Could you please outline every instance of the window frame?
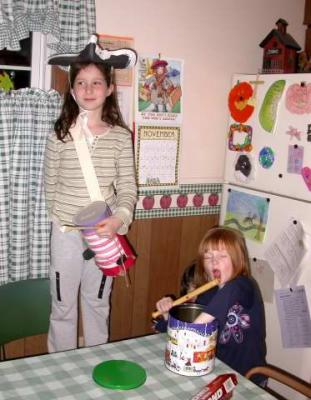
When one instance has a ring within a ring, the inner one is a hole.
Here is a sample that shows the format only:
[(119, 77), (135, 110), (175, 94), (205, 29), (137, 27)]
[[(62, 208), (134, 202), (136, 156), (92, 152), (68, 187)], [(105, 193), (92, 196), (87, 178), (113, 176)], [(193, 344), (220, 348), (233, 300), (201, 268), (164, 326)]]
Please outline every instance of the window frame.
[(0, 65), (0, 69), (5, 70), (11, 70), (20, 71), (18, 70), (30, 71), (30, 88), (37, 88), (45, 90), (49, 90), (51, 87), (51, 67), (47, 63), (48, 52), (47, 45), (47, 40), (46, 35), (40, 32), (32, 32), (31, 55), (31, 66), (9, 65)]

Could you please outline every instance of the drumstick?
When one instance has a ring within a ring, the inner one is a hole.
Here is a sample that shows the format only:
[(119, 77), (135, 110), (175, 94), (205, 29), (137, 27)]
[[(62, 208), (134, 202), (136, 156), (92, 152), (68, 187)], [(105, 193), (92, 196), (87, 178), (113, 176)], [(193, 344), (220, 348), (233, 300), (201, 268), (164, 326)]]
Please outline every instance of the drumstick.
[(97, 227), (95, 226), (87, 226), (71, 225), (64, 225), (62, 226), (71, 230), (84, 230), (93, 229), (97, 229)]
[[(214, 287), (218, 285), (219, 285), (220, 281), (217, 279), (213, 279), (215, 280), (210, 281), (191, 292), (190, 292), (183, 296), (173, 301), (172, 306), (178, 305), (184, 303), (190, 299)], [(153, 312), (152, 314), (152, 318), (157, 318), (160, 314), (161, 316), (162, 312), (157, 310), (158, 311)]]

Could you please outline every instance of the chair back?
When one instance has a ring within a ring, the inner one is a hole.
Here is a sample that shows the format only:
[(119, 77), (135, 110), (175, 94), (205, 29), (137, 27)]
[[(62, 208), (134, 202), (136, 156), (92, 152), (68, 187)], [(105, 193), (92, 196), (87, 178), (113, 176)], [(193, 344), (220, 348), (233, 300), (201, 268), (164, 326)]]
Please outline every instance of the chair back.
[(11, 341), (30, 336), (46, 333), (48, 330), (51, 301), (49, 285), (49, 278), (33, 279), (9, 283), (0, 287), (0, 346), (1, 346)]
[(311, 398), (311, 384), (292, 374), (282, 369), (272, 365), (263, 366), (255, 367), (249, 370), (244, 376), (249, 379), (254, 375), (259, 374), (269, 378), (273, 379), (286, 386), (307, 397), (307, 398)]

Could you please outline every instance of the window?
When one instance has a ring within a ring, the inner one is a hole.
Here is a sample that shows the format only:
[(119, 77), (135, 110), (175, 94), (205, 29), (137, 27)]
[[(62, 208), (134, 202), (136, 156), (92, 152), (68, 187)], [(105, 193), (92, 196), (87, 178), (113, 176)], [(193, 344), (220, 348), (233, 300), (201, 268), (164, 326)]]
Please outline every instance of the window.
[(6, 91), (28, 87), (32, 87), (44, 89), (50, 89), (50, 67), (46, 67), (46, 38), (42, 33), (36, 32), (32, 32), (29, 37), (20, 42), (21, 47), (21, 51), (13, 51), (6, 49), (0, 50), (0, 88)]

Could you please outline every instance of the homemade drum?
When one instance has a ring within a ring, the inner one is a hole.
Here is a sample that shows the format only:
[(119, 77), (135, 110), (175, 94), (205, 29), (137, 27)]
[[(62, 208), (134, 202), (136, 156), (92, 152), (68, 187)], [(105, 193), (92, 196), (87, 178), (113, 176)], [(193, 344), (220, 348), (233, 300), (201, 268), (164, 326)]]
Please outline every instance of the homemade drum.
[(95, 201), (90, 204), (82, 209), (77, 215), (73, 217), (73, 221), (76, 225), (88, 227), (93, 227), (93, 231), (96, 224), (112, 215), (111, 211), (109, 207), (105, 201)]
[(89, 249), (93, 251), (95, 257), (95, 261), (97, 265), (103, 272), (106, 276), (118, 276), (120, 273), (125, 275), (127, 269), (135, 264), (135, 256), (129, 244), (124, 236), (118, 234), (112, 238), (102, 237), (98, 236), (95, 226), (96, 224), (112, 215), (110, 208), (104, 201), (95, 201), (88, 206), (82, 209), (73, 219), (74, 224), (79, 227), (84, 227), (81, 231), (84, 239)]
[(212, 371), (214, 367), (215, 361), (217, 334), (217, 321), (215, 320), (209, 323), (193, 323), (197, 316), (206, 309), (203, 305), (186, 303), (171, 308), (168, 321), (168, 340), (165, 353), (165, 364), (167, 368), (173, 372), (183, 375), (192, 376), (200, 376), (208, 373)]

